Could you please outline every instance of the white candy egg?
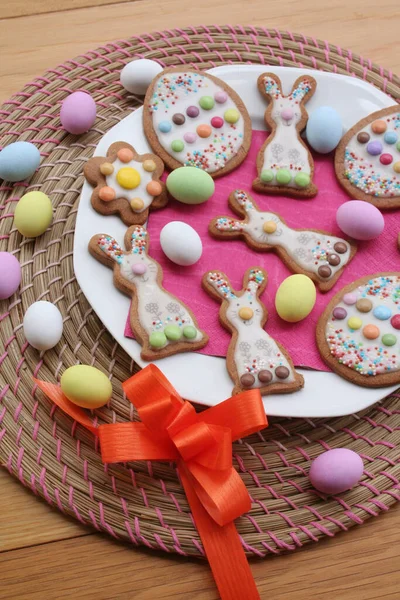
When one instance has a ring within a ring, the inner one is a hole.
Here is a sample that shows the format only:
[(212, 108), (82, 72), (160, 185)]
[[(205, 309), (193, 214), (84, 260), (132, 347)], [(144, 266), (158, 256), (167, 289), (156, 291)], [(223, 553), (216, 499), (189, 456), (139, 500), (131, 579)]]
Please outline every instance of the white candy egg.
[(140, 59), (129, 62), (123, 69), (120, 74), (120, 82), (125, 89), (131, 93), (144, 96), (151, 82), (163, 69), (157, 62), (147, 59)]
[(200, 258), (202, 254), (202, 243), (199, 235), (191, 226), (183, 222), (177, 221), (172, 221), (163, 227), (160, 234), (160, 241), (161, 247), (166, 256), (173, 262), (181, 266), (189, 266), (195, 264)]
[(63, 331), (63, 321), (61, 313), (55, 305), (50, 302), (44, 301), (39, 301), (32, 304), (25, 313), (23, 321), (23, 328), (26, 339), (30, 345), (40, 351), (47, 350), (54, 347), (60, 341)]

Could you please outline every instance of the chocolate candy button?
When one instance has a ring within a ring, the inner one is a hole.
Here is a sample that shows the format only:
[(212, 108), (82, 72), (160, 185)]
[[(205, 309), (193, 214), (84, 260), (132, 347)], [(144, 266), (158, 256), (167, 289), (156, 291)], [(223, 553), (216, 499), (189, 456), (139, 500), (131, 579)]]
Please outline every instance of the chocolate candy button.
[(340, 257), (336, 254), (331, 254), (329, 255), (328, 256), (328, 261), (330, 265), (334, 266), (338, 266), (340, 263)]
[(359, 298), (356, 303), (356, 307), (360, 312), (365, 313), (371, 311), (372, 307), (373, 306), (371, 301), (365, 298)]
[(327, 278), (331, 275), (332, 271), (330, 267), (326, 265), (323, 265), (318, 268), (318, 272), (319, 276), (323, 278)]
[(268, 383), (272, 380), (273, 376), (271, 372), (269, 370), (263, 369), (258, 374), (258, 378), (261, 383)]
[(248, 373), (241, 376), (240, 381), (243, 387), (249, 388), (250, 387), (254, 384), (255, 380), (255, 378), (252, 374)]
[(364, 144), (368, 142), (370, 139), (370, 135), (366, 132), (360, 132), (357, 137), (357, 141), (360, 143)]
[(282, 379), (286, 379), (289, 375), (290, 373), (288, 368), (283, 366), (280, 366), (275, 369), (275, 374), (277, 378)]
[(181, 125), (185, 123), (185, 119), (184, 115), (180, 113), (177, 113), (173, 115), (172, 118), (173, 123), (177, 125)]
[(342, 254), (346, 252), (347, 250), (347, 245), (343, 242), (338, 242), (334, 244), (334, 249), (337, 253)]

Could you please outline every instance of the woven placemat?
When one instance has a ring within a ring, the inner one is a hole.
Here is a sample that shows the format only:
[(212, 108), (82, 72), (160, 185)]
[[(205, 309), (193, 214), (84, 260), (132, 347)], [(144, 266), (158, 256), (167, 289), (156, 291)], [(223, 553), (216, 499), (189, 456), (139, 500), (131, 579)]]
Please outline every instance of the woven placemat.
[[(120, 539), (179, 554), (203, 556), (202, 546), (188, 509), (187, 501), (172, 465), (145, 462), (103, 467), (93, 437), (59, 411), (33, 386), (32, 375), (53, 383), (65, 369), (79, 362), (94, 365), (110, 376), (115, 393), (109, 407), (96, 411), (100, 423), (136, 419), (133, 407), (123, 396), (120, 384), (134, 372), (136, 366), (105, 330), (78, 287), (73, 268), (73, 242), (75, 221), (83, 178), (83, 167), (103, 134), (140, 105), (140, 100), (129, 95), (119, 84), (120, 69), (136, 56), (158, 60), (163, 66), (186, 64), (206, 68), (223, 64), (243, 63), (303, 67), (353, 75), (368, 81), (397, 99), (400, 91), (400, 78), (373, 63), (336, 46), (297, 34), (252, 27), (204, 26), (142, 35), (106, 45), (48, 71), (6, 102), (0, 111), (0, 147), (18, 140), (30, 140), (41, 150), (41, 166), (29, 183), (8, 184), (0, 182), (0, 249), (14, 253), (23, 267), (20, 292), (0, 305), (0, 461), (27, 486), (53, 506), (79, 520)], [(234, 461), (252, 497), (252, 511), (238, 520), (237, 527), (247, 554), (259, 556), (289, 550), (349, 528), (379, 514), (400, 499), (400, 394), (395, 394), (360, 414), (334, 419), (271, 419), (269, 430), (234, 444)], [(326, 449), (345, 446), (361, 454), (366, 468), (361, 482), (351, 491), (326, 500), (311, 488), (307, 475), (311, 460)], [(43, 299), (56, 303), (64, 318), (64, 334), (59, 344), (42, 356), (26, 343), (22, 327), (23, 314), (32, 302)], [(35, 240), (23, 238), (13, 226), (13, 214), (17, 201), (28, 190), (40, 190), (51, 197), (54, 208), (54, 221), (46, 233)], [(78, 137), (68, 135), (59, 124), (60, 103), (72, 90), (88, 91), (97, 102), (97, 121), (89, 133)]]

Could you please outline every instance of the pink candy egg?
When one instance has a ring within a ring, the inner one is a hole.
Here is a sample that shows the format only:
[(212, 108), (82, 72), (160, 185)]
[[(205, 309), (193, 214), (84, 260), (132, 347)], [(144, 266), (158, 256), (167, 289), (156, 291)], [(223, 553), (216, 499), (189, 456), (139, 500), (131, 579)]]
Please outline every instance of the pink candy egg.
[(71, 134), (78, 135), (88, 131), (93, 125), (96, 118), (96, 105), (93, 99), (89, 94), (82, 92), (74, 92), (67, 97), (63, 102), (61, 107), (60, 116), (61, 123), (64, 129)]
[(7, 252), (0, 252), (0, 300), (7, 299), (13, 295), (19, 287), (21, 279), (21, 268), (19, 262), (15, 257), (15, 256)]
[(325, 452), (316, 458), (312, 463), (309, 473), (309, 478), (312, 485), (321, 492), (328, 495), (335, 495), (350, 489), (360, 480), (363, 472), (363, 462), (360, 456), (352, 450), (344, 448), (337, 448)]
[(337, 211), (336, 216), (336, 220), (339, 227), (345, 234), (357, 240), (371, 240), (377, 238), (382, 232), (384, 228), (384, 219), (380, 211), (374, 206), (367, 202), (354, 200), (342, 204)]

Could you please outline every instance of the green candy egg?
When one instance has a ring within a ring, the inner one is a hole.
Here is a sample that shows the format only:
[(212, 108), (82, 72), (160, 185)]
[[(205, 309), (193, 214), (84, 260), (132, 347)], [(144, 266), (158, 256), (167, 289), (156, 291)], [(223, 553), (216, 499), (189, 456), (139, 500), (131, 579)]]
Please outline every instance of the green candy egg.
[(264, 169), (261, 173), (260, 178), (263, 183), (268, 183), (272, 181), (274, 177), (273, 171), (271, 170)]
[(184, 337), (188, 339), (192, 339), (196, 338), (197, 334), (197, 331), (195, 327), (193, 326), (188, 326), (190, 325), (183, 327), (183, 333)]
[(210, 96), (202, 96), (199, 101), (199, 106), (205, 110), (211, 110), (214, 106), (214, 99)]
[(277, 172), (276, 177), (277, 183), (282, 185), (286, 185), (291, 181), (292, 177), (290, 171), (287, 169), (279, 169)]
[(310, 183), (310, 177), (308, 174), (304, 173), (298, 173), (295, 177), (294, 181), (297, 186), (303, 188), (307, 187)]
[(171, 144), (171, 149), (175, 152), (181, 152), (184, 148), (184, 144), (182, 140), (173, 140)]
[(168, 326), (164, 328), (164, 333), (167, 339), (171, 341), (176, 341), (180, 339), (182, 335), (182, 329), (177, 325), (168, 325)]
[(112, 395), (112, 387), (111, 383), (106, 375), (95, 367), (86, 365), (77, 365), (69, 368), (64, 372), (61, 378), (61, 389), (65, 396), (73, 403), (83, 408), (94, 409), (104, 406), (110, 399)]
[(391, 334), (384, 334), (382, 338), (382, 343), (386, 346), (392, 346), (396, 344), (397, 339), (395, 335)]
[(396, 148), (399, 152), (400, 150), (400, 140), (398, 143), (397, 141)]
[(150, 334), (149, 341), (150, 345), (154, 348), (158, 349), (164, 347), (167, 341), (166, 335), (161, 331), (155, 331)]
[(32, 191), (21, 197), (16, 206), (14, 214), (14, 224), (18, 231), (24, 236), (34, 238), (39, 236), (44, 233), (51, 223), (53, 216), (52, 203), (48, 196), (42, 192), (38, 191)]
[(215, 188), (214, 180), (208, 173), (199, 168), (188, 166), (178, 168), (171, 172), (166, 181), (166, 185), (169, 193), (177, 200), (183, 203), (192, 205), (204, 203), (213, 195)]

